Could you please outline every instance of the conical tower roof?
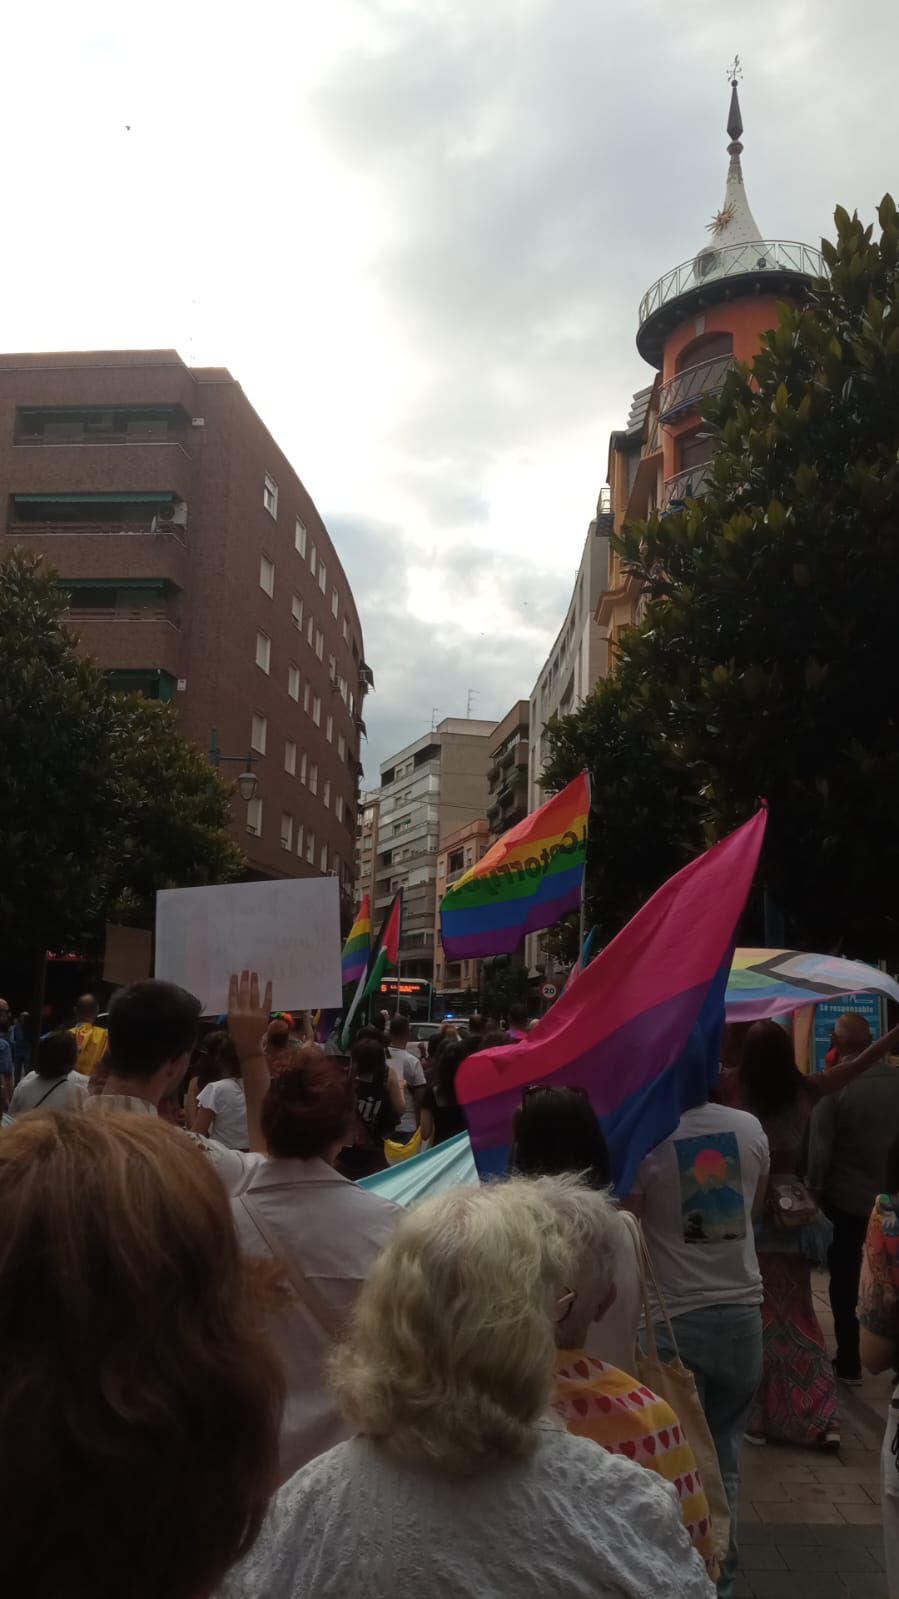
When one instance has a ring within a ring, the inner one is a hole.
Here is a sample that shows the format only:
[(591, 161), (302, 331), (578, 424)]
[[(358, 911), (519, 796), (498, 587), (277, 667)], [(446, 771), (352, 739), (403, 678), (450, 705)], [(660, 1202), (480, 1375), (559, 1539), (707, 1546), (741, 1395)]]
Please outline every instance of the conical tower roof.
[(745, 188), (741, 163), (743, 146), (740, 141), (743, 130), (736, 77), (731, 84), (731, 99), (727, 130), (731, 141), (727, 147), (730, 158), (723, 203), (719, 211), (706, 227), (716, 247), (760, 241), (762, 237), (750, 207)]

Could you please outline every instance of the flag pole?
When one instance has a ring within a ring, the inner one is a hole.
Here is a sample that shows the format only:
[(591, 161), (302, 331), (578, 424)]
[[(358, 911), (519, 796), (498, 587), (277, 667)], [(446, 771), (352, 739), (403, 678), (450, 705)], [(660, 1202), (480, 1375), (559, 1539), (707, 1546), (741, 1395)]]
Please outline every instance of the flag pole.
[[(585, 848), (585, 855), (580, 892), (579, 921), (578, 952), (578, 959), (580, 960), (583, 952), (586, 935), (586, 881), (587, 853)], [(587, 832), (589, 835), (589, 811), (592, 800), (592, 784), (589, 772), (585, 767), (584, 774), (587, 780), (588, 808), (588, 817)]]

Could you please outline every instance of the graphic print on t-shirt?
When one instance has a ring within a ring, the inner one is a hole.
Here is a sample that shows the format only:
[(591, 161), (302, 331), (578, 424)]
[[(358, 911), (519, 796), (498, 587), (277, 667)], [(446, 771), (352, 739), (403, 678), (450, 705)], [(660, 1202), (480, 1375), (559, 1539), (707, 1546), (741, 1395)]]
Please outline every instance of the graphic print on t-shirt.
[(685, 1241), (701, 1243), (743, 1239), (747, 1233), (739, 1147), (735, 1133), (728, 1131), (674, 1140), (679, 1172), (682, 1222)]

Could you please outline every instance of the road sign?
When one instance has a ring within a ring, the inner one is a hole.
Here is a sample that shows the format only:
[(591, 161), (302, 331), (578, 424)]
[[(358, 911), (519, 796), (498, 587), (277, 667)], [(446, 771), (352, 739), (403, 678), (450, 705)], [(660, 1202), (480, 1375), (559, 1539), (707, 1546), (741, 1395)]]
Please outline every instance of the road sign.
[(818, 1072), (824, 1069), (826, 1056), (831, 1046), (831, 1033), (836, 1020), (846, 1012), (856, 1012), (862, 1015), (869, 1025), (873, 1040), (882, 1036), (881, 1013), (881, 1000), (879, 994), (863, 993), (854, 995), (844, 995), (836, 999), (819, 1002), (815, 1008), (813, 1049), (814, 1055), (812, 1070)]
[(558, 990), (555, 984), (551, 982), (546, 982), (542, 985), (541, 992), (543, 1000), (553, 1000), (557, 995)]

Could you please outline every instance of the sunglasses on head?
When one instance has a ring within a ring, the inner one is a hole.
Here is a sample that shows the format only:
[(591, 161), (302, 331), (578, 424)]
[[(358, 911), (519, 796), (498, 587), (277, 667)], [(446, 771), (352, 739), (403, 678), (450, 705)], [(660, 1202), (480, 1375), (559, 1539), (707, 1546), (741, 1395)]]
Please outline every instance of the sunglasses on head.
[(526, 1087), (522, 1094), (522, 1104), (534, 1097), (561, 1089), (577, 1095), (585, 1100), (589, 1098), (587, 1091), (578, 1085), (558, 1084), (534, 1084)]

